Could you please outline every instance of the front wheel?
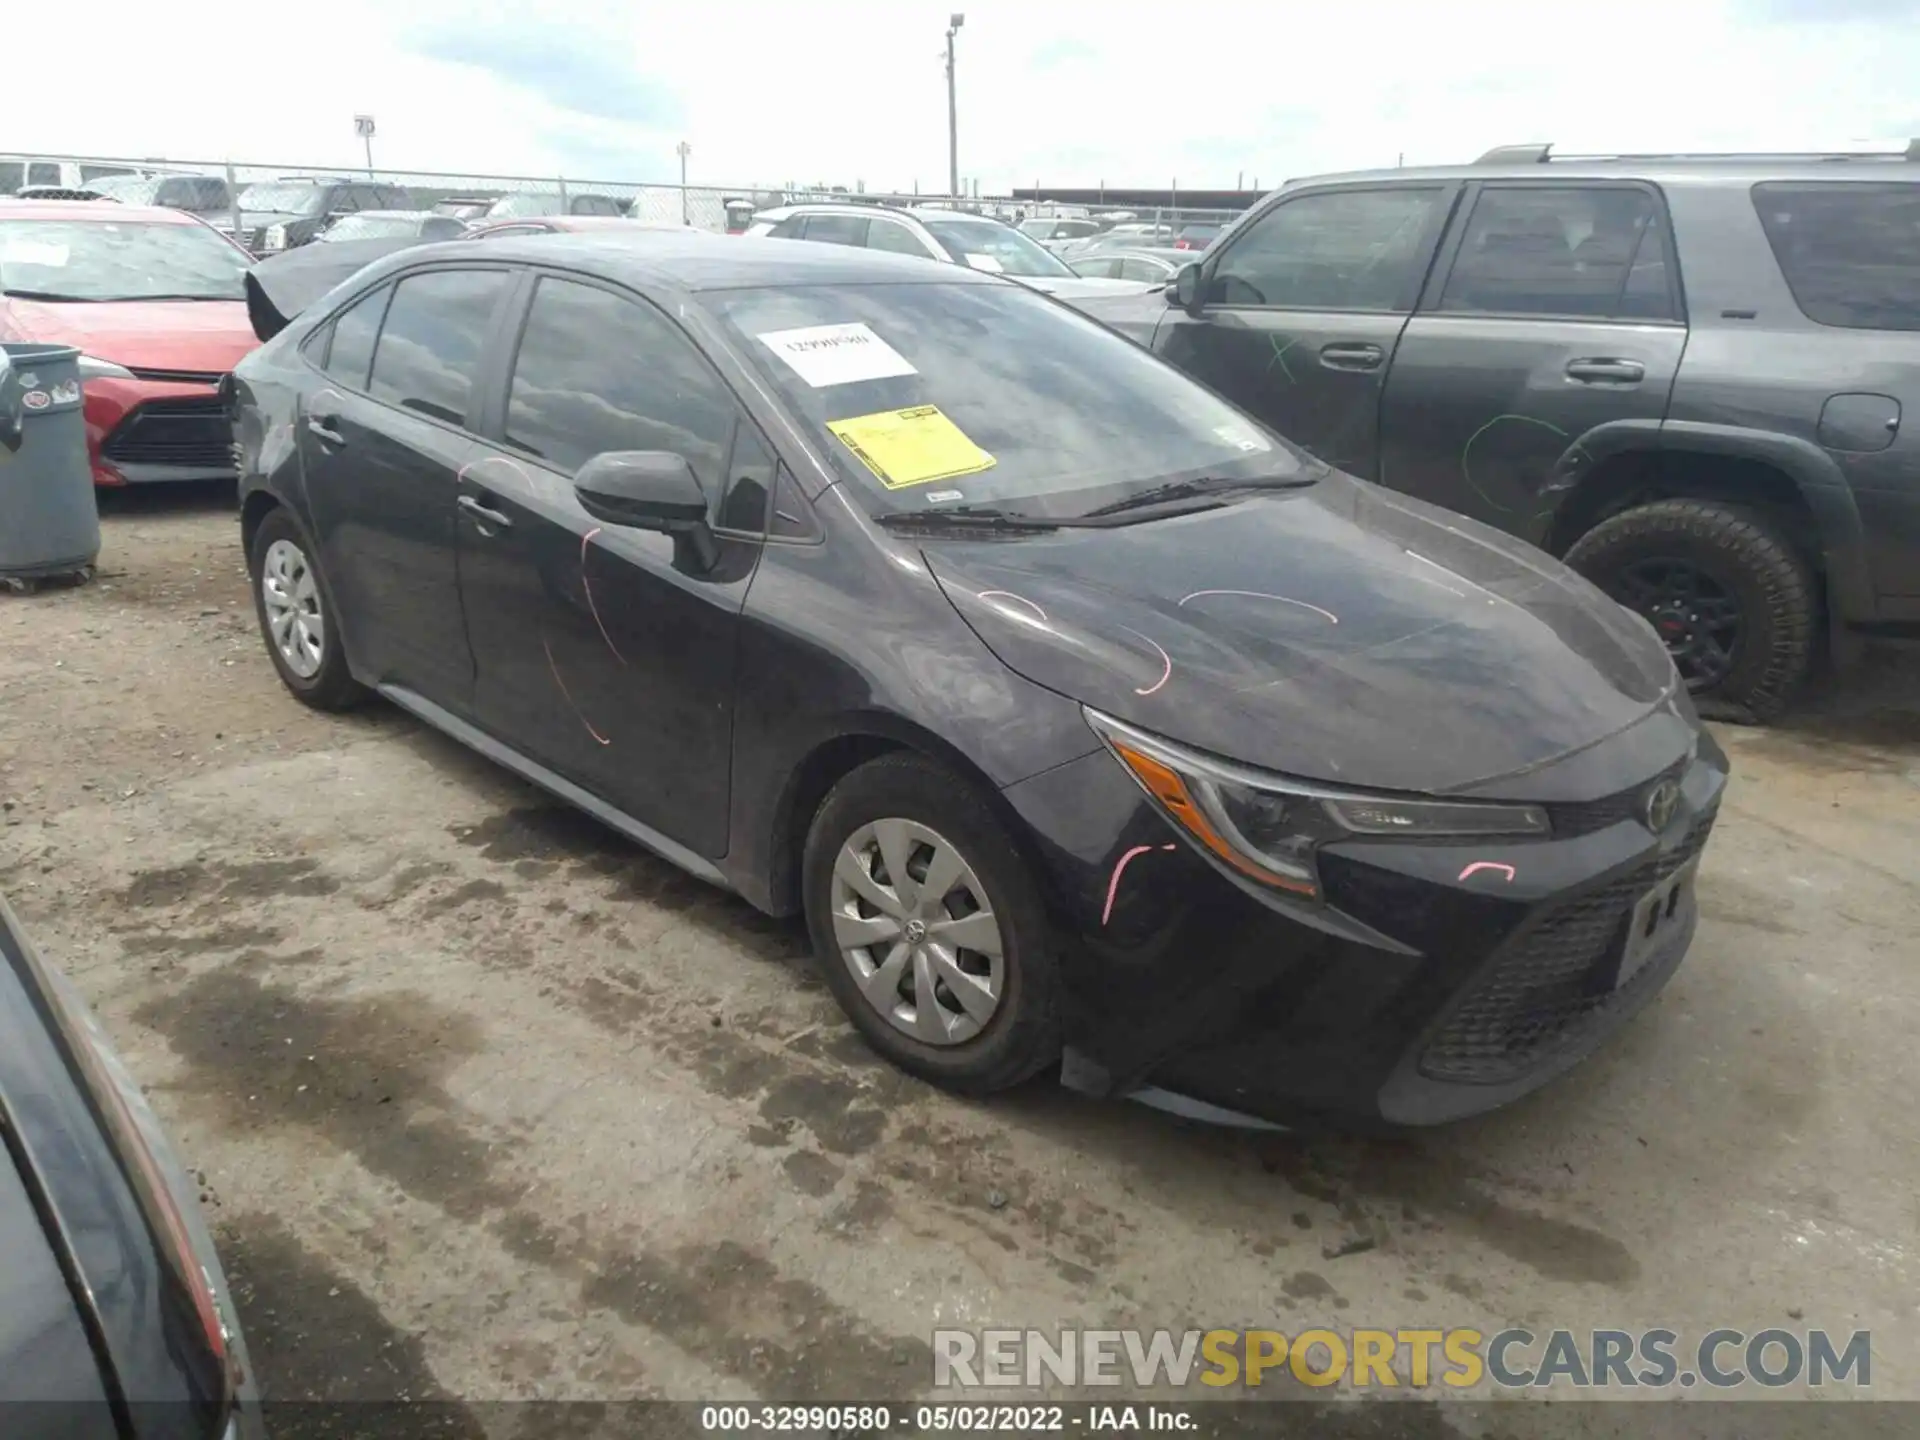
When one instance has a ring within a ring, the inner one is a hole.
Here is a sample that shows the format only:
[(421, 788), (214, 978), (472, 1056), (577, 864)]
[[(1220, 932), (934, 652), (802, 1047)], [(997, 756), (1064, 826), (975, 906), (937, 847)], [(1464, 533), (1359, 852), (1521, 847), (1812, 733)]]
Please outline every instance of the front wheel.
[(1580, 538), (1565, 557), (1567, 562), (1619, 602), (1648, 619), (1660, 635), (1690, 691), (1704, 701), (1721, 701), (1760, 721), (1781, 713), (1811, 670), (1819, 615), (1818, 593), (1811, 570), (1794, 546), (1761, 515), (1738, 505), (1698, 499), (1668, 499), (1636, 507), (1611, 517)]
[(908, 1072), (954, 1090), (980, 1094), (1017, 1084), (1059, 1058), (1053, 939), (1037, 887), (1006, 827), (966, 780), (922, 757), (897, 753), (871, 761), (842, 778), (824, 800), (809, 829), (802, 875), (806, 914), (816, 954), (833, 995), (872, 1047)]

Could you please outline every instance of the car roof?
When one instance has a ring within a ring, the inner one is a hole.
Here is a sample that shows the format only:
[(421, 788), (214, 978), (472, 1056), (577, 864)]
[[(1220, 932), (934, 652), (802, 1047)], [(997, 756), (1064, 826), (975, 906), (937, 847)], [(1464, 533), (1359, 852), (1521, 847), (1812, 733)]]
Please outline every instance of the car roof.
[(12, 200), (0, 197), (0, 219), (57, 219), (90, 220), (103, 223), (156, 223), (190, 225), (203, 225), (199, 218), (171, 208), (120, 204), (103, 204), (98, 200), (75, 201), (61, 200)]
[(921, 220), (965, 220), (1003, 226), (1003, 221), (989, 215), (937, 206), (904, 206), (846, 201), (824, 202), (801, 202), (757, 211), (754, 219), (762, 221), (781, 221), (795, 214), (814, 213), (860, 216), (879, 214)]
[(409, 219), (428, 218), (455, 218), (435, 215), (431, 210), (407, 209), (368, 209), (354, 212), (355, 216), (382, 218), (405, 218)]
[[(1657, 183), (1716, 182), (1745, 186), (1765, 180), (1797, 181), (1920, 182), (1920, 164), (1897, 154), (1788, 154), (1553, 156), (1549, 152), (1542, 159), (1500, 159), (1497, 150), (1477, 162), (1458, 165), (1363, 170), (1303, 176), (1288, 181), (1280, 189), (1381, 180), (1438, 181), (1455, 182), (1522, 179), (1548, 183), (1564, 181), (1645, 180)], [(1502, 147), (1505, 152), (1539, 151), (1545, 147)]]
[[(654, 227), (630, 222), (582, 232), (507, 237), (488, 246), (488, 255), (500, 259), (578, 267), (637, 288), (692, 292), (744, 288), (873, 283), (1004, 283), (993, 276), (955, 265), (939, 265), (937, 279), (930, 260), (861, 248), (800, 243), (764, 237), (727, 236), (681, 227)], [(408, 249), (394, 256), (395, 269), (429, 259), (471, 259), (475, 253), (470, 239)]]

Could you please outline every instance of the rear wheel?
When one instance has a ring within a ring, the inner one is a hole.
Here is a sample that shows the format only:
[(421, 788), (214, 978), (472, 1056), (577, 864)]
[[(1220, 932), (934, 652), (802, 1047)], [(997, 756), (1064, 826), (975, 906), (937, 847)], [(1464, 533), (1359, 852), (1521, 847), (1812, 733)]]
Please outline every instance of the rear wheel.
[(275, 508), (264, 517), (255, 533), (249, 557), (257, 615), (268, 652), (283, 683), (300, 701), (320, 710), (346, 710), (364, 698), (366, 692), (349, 673), (337, 623), (307, 538), (284, 509)]
[(829, 988), (870, 1045), (903, 1069), (948, 1088), (980, 1094), (1014, 1085), (1059, 1058), (1051, 932), (1035, 885), (1021, 854), (999, 818), (964, 779), (920, 756), (881, 756), (850, 773), (826, 796), (809, 829), (802, 879), (809, 930)]
[(1703, 701), (1719, 701), (1756, 720), (1770, 719), (1784, 710), (1812, 666), (1819, 613), (1817, 586), (1806, 562), (1788, 540), (1755, 511), (1718, 501), (1672, 498), (1643, 505), (1611, 517), (1583, 536), (1566, 555), (1567, 562), (1621, 603), (1646, 617), (1660, 635), (1689, 689)]

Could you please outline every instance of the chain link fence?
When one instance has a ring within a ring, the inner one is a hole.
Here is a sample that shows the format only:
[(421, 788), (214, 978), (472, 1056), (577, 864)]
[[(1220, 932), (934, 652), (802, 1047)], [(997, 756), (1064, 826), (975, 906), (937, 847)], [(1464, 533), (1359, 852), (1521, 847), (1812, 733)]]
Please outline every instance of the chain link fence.
[(1225, 224), (1240, 212), (1179, 206), (1067, 205), (999, 197), (863, 191), (840, 186), (759, 183), (733, 186), (659, 184), (556, 175), (536, 176), (130, 157), (0, 155), (0, 195), (29, 184), (84, 185), (107, 175), (178, 173), (225, 178), (238, 192), (253, 184), (289, 179), (368, 181), (404, 188), (411, 208), (427, 209), (452, 200), (490, 201), (521, 196), (528, 214), (541, 205), (569, 213), (609, 213), (602, 200), (638, 220), (658, 224), (686, 224), (713, 232), (726, 229), (726, 201), (748, 201), (756, 210), (803, 202), (865, 203), (903, 207), (934, 206), (984, 214), (1012, 223), (1029, 218), (1123, 218), (1175, 230), (1186, 224)]

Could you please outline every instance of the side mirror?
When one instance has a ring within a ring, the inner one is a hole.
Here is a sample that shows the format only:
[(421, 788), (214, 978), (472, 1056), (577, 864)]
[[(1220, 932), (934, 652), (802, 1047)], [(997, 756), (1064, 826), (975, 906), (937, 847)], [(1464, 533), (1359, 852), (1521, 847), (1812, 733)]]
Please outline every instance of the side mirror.
[(573, 480), (576, 498), (589, 515), (608, 524), (669, 534), (701, 571), (711, 570), (718, 559), (718, 546), (709, 524), (707, 498), (685, 457), (668, 451), (617, 451), (598, 454), (583, 464)]
[(1190, 314), (1197, 315), (1201, 308), (1202, 286), (1202, 271), (1199, 263), (1189, 263), (1181, 268), (1167, 292), (1172, 301)]
[(11, 361), (4, 351), (0, 351), (0, 459), (7, 458), (22, 447), (24, 412), (19, 391), (15, 385)]

